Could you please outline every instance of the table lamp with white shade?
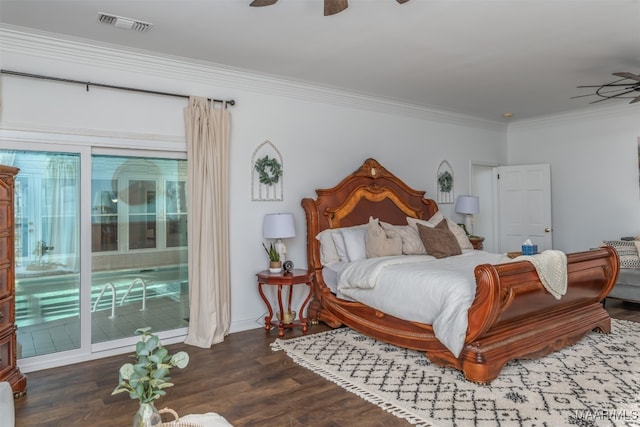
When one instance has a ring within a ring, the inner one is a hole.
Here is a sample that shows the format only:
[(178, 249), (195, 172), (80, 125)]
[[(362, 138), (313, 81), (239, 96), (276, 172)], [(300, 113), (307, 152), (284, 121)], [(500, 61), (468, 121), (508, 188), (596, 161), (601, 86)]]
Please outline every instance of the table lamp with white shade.
[(264, 215), (263, 228), (263, 237), (269, 239), (277, 239), (274, 246), (280, 257), (280, 261), (284, 262), (285, 260), (287, 251), (286, 246), (282, 240), (288, 238), (295, 237), (295, 226), (293, 216), (291, 213), (274, 213)]
[(458, 196), (455, 205), (455, 211), (465, 215), (465, 226), (469, 235), (473, 235), (473, 215), (479, 213), (479, 197), (475, 196), (466, 195)]

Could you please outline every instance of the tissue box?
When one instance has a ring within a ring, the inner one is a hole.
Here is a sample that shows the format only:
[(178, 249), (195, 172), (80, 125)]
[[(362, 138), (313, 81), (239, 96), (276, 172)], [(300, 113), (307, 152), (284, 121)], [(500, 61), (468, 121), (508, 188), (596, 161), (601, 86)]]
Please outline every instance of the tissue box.
[(536, 245), (522, 245), (521, 249), (522, 251), (522, 255), (533, 255), (538, 253), (538, 246)]

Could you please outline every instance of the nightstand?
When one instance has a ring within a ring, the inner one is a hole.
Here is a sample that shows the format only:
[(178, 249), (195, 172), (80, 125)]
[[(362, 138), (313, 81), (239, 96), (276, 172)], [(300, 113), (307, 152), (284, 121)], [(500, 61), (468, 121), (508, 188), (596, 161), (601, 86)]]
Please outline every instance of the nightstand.
[(483, 248), (483, 242), (485, 238), (481, 236), (468, 236), (469, 239), (474, 249), (478, 250), (482, 250)]
[[(278, 328), (278, 337), (283, 337), (285, 328), (301, 327), (304, 334), (308, 331), (307, 317), (303, 317), (304, 310), (310, 299), (312, 294), (312, 281), (313, 273), (300, 269), (295, 269), (290, 272), (271, 273), (267, 270), (262, 271), (256, 275), (258, 279), (258, 288), (260, 295), (268, 309), (269, 313), (265, 318), (265, 330), (270, 331), (276, 324)], [(286, 313), (291, 313), (292, 303), (293, 287), (299, 284), (306, 284), (309, 288), (308, 294), (299, 309), (297, 318), (289, 319), (285, 319), (285, 314)], [(266, 297), (263, 290), (263, 285), (273, 286), (277, 286), (278, 304), (278, 320), (273, 320), (274, 313), (270, 303)], [(285, 312), (282, 298), (282, 290), (283, 286), (288, 287), (288, 303)]]

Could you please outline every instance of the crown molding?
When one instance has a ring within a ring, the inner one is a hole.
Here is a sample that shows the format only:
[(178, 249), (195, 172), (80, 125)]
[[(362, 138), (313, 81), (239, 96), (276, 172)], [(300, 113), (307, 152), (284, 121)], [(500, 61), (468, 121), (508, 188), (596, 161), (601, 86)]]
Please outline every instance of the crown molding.
[(622, 103), (613, 101), (611, 104), (597, 107), (588, 107), (578, 110), (574, 110), (564, 113), (538, 117), (530, 119), (520, 120), (515, 122), (509, 123), (509, 130), (516, 129), (521, 129), (531, 127), (536, 127), (542, 125), (550, 124), (554, 122), (572, 120), (576, 119), (583, 120), (588, 120), (594, 118), (600, 118), (610, 116), (616, 116), (636, 113), (640, 113), (640, 103), (636, 104)]
[[(388, 114), (393, 114), (420, 119), (493, 130), (504, 131), (508, 128), (505, 123), (478, 118), (473, 116), (405, 103), (395, 100), (386, 99), (303, 82), (289, 80), (214, 63), (210, 63), (107, 44), (9, 25), (3, 23), (0, 27), (0, 53), (12, 53), (50, 59), (57, 61), (86, 65), (160, 77), (222, 87), (232, 92), (234, 89), (315, 102)], [(235, 98), (240, 104), (242, 100), (232, 94), (225, 94), (230, 98)]]

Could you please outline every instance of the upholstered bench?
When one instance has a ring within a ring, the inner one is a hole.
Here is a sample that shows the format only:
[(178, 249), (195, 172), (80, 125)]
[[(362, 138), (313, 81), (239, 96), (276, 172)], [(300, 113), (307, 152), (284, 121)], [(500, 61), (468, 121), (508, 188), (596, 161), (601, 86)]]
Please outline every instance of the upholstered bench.
[(640, 303), (640, 269), (631, 269), (621, 268), (616, 284), (607, 297), (610, 298), (614, 298)]
[(613, 298), (640, 303), (640, 257), (638, 251), (640, 245), (640, 241), (632, 237), (626, 237), (619, 240), (603, 241), (601, 245), (612, 246), (618, 253), (620, 260), (620, 270), (618, 278), (615, 285), (607, 297), (608, 298)]

